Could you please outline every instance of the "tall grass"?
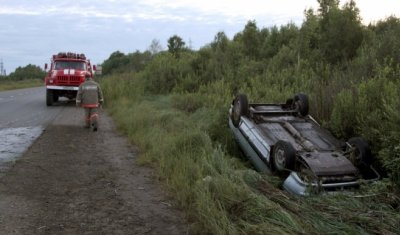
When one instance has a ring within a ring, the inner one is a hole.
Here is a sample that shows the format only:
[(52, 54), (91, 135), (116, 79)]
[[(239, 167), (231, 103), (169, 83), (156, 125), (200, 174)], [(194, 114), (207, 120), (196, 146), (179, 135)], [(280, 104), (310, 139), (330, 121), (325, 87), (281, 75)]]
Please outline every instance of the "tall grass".
[(39, 79), (29, 79), (16, 81), (12, 80), (1, 80), (0, 78), (0, 91), (10, 90), (17, 89), (33, 87), (37, 87), (45, 85), (44, 84), (43, 80)]
[[(196, 92), (176, 92), (172, 94), (160, 95), (146, 94), (140, 75), (126, 74), (104, 78), (102, 84), (107, 101), (106, 108), (116, 121), (118, 127), (140, 150), (139, 162), (153, 166), (171, 195), (175, 197), (180, 207), (184, 208), (192, 225), (191, 233), (196, 234), (400, 234), (399, 199), (391, 194), (367, 191), (368, 195), (359, 197), (354, 194), (304, 198), (296, 198), (278, 189), (281, 182), (279, 178), (260, 174), (251, 169), (246, 162), (237, 157), (241, 154), (233, 148), (234, 142), (227, 126), (227, 112), (233, 96), (230, 83), (224, 79), (202, 85)], [(283, 95), (275, 91), (281, 85), (277, 84), (263, 90), (279, 97), (293, 92), (294, 90), (285, 91)], [(256, 85), (241, 88), (256, 96), (261, 90), (253, 90)], [(309, 85), (299, 82), (305, 90)], [(262, 82), (261, 78), (253, 82)]]

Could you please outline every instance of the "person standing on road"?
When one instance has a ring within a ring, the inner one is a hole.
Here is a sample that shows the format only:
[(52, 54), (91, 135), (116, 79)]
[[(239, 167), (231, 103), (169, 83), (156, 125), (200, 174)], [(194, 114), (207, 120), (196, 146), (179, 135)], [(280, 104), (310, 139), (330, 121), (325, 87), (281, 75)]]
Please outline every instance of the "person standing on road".
[(98, 108), (104, 101), (102, 91), (100, 85), (92, 79), (90, 73), (85, 74), (85, 82), (80, 85), (78, 91), (76, 99), (76, 105), (84, 107), (85, 117), (85, 127), (89, 128), (92, 127), (93, 131), (97, 131), (98, 125)]

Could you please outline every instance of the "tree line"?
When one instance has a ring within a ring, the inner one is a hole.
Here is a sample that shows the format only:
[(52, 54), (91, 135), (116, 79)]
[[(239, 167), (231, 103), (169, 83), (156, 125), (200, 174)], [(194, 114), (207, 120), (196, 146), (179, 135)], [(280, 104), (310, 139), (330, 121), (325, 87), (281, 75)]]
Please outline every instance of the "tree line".
[(0, 76), (1, 81), (2, 80), (6, 80), (17, 81), (33, 79), (44, 79), (45, 75), (45, 71), (40, 67), (35, 65), (29, 64), (27, 66), (21, 67), (22, 66), (17, 67), (15, 71), (6, 76)]

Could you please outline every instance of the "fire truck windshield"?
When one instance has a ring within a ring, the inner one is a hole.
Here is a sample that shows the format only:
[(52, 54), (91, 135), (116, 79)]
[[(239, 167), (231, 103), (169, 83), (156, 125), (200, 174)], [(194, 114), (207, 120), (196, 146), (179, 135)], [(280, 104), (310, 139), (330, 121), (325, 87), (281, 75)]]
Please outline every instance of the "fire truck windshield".
[(84, 62), (72, 61), (56, 61), (54, 65), (55, 70), (70, 69), (82, 70), (86, 70), (86, 64)]

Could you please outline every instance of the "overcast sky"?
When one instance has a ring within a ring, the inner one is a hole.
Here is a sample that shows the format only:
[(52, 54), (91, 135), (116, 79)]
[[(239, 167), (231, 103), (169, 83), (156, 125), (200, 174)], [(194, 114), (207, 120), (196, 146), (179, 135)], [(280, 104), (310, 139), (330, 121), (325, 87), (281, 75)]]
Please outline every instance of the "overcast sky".
[[(223, 31), (231, 38), (243, 29), (248, 20), (255, 20), (259, 28), (269, 27), (293, 22), (300, 26), (302, 22), (304, 10), (309, 8), (318, 9), (317, 0), (206, 0), (199, 1), (191, 0), (81, 0), (77, 1), (57, 0), (0, 0), (0, 57), (8, 74), (18, 67), (33, 64), (43, 67), (44, 63), (48, 63), (51, 55), (61, 51), (66, 51), (85, 53), (93, 63), (102, 63), (113, 52), (118, 50), (124, 53), (147, 50), (153, 39), (158, 39), (165, 50), (168, 38), (176, 34), (194, 49), (198, 49), (212, 41), (217, 32)], [(400, 0), (355, 0), (365, 24), (385, 18), (391, 15), (400, 16)], [(347, 2), (342, 0), (341, 4)]]

